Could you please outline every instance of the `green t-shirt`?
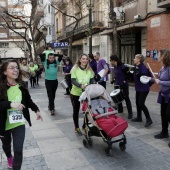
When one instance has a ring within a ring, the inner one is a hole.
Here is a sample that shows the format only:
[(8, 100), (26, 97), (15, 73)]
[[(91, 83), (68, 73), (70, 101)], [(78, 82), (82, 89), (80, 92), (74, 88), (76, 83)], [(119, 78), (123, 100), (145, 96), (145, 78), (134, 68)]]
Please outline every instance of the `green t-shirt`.
[(34, 70), (37, 71), (38, 69), (38, 65), (36, 64), (34, 64)]
[[(22, 99), (22, 93), (20, 89), (19, 90), (19, 86), (18, 84), (15, 86), (11, 86), (7, 91), (8, 101), (10, 101), (14, 103), (21, 103)], [(14, 109), (12, 108), (7, 110), (7, 115), (6, 126), (5, 130), (9, 130), (19, 126), (22, 125), (26, 124), (25, 123), (25, 121), (24, 122), (12, 123), (10, 123), (9, 119), (10, 119), (9, 117), (10, 113), (14, 112), (18, 112), (17, 109)], [(21, 113), (22, 115), (20, 116), (22, 116), (24, 120), (26, 119), (23, 116), (23, 113), (21, 112), (19, 112), (19, 117)], [(13, 119), (18, 119), (18, 115), (17, 115), (13, 117), (15, 118)]]
[(57, 59), (56, 61), (56, 66), (55, 68), (55, 64), (49, 64), (49, 68), (47, 68), (47, 61), (46, 59), (43, 63), (45, 71), (45, 79), (48, 80), (56, 80), (57, 79), (58, 71), (58, 65), (59, 63)]
[(46, 59), (48, 59), (48, 54), (50, 53), (54, 53), (54, 50), (47, 50), (45, 51)]
[(36, 76), (35, 67), (29, 67), (31, 76), (35, 77)]
[[(78, 83), (81, 84), (85, 84), (83, 85), (88, 84), (90, 84), (90, 79), (94, 77), (93, 72), (89, 71), (91, 70), (85, 71), (87, 70), (82, 70), (78, 67), (76, 68), (74, 67), (71, 71), (71, 78), (75, 78)], [(82, 89), (74, 85), (73, 85), (71, 90), (71, 94), (78, 96), (80, 96), (82, 93)]]

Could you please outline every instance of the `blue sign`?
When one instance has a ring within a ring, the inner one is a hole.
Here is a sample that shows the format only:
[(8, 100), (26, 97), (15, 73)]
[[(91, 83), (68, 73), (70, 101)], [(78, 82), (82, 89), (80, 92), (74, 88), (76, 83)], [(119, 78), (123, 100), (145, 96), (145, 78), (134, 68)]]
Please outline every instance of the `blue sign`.
[(68, 47), (68, 42), (57, 42), (55, 43), (51, 43), (52, 47), (55, 48), (64, 48)]

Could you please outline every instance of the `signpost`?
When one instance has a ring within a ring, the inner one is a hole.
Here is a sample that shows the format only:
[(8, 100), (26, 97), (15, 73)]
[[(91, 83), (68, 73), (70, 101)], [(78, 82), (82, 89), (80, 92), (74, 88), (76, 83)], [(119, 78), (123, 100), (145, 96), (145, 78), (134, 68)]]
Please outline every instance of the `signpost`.
[(52, 47), (55, 48), (68, 48), (68, 44), (69, 46), (68, 42), (54, 42), (56, 43), (51, 43)]

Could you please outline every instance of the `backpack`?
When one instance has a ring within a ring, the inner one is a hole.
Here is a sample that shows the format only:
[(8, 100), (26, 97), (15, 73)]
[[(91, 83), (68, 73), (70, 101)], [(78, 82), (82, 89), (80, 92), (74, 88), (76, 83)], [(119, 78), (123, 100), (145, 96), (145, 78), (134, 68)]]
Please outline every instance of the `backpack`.
[(107, 63), (106, 62), (108, 69), (108, 73), (106, 74), (110, 74), (111, 72), (110, 65)]
[[(154, 78), (153, 77), (153, 76), (150, 70), (147, 68), (148, 72), (148, 77)], [(148, 83), (150, 87), (155, 83), (153, 82), (148, 81), (150, 82)]]

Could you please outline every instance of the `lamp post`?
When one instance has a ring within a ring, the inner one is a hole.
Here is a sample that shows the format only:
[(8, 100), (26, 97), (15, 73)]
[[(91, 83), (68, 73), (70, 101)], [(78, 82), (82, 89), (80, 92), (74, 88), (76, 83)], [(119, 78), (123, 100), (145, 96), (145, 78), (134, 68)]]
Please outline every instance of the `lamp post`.
[(119, 56), (118, 46), (117, 33), (116, 17), (116, 13), (114, 11), (114, 7), (118, 5), (116, 5), (117, 3), (117, 1), (115, 0), (110, 0), (110, 10), (109, 17), (111, 21), (112, 24), (111, 25), (113, 29), (113, 48), (112, 46), (113, 50), (112, 48), (112, 54), (115, 54)]
[(29, 43), (27, 43), (29, 51), (30, 55), (29, 53), (30, 61), (34, 60), (33, 59), (32, 54), (32, 48), (31, 43), (32, 45), (32, 39), (30, 38), (26, 41)]
[(94, 0), (86, 0), (86, 4), (89, 10), (89, 54), (92, 54), (92, 9), (94, 6)]
[(46, 38), (47, 32), (47, 28), (44, 26), (42, 29), (43, 36), (45, 44), (45, 48), (46, 46)]

